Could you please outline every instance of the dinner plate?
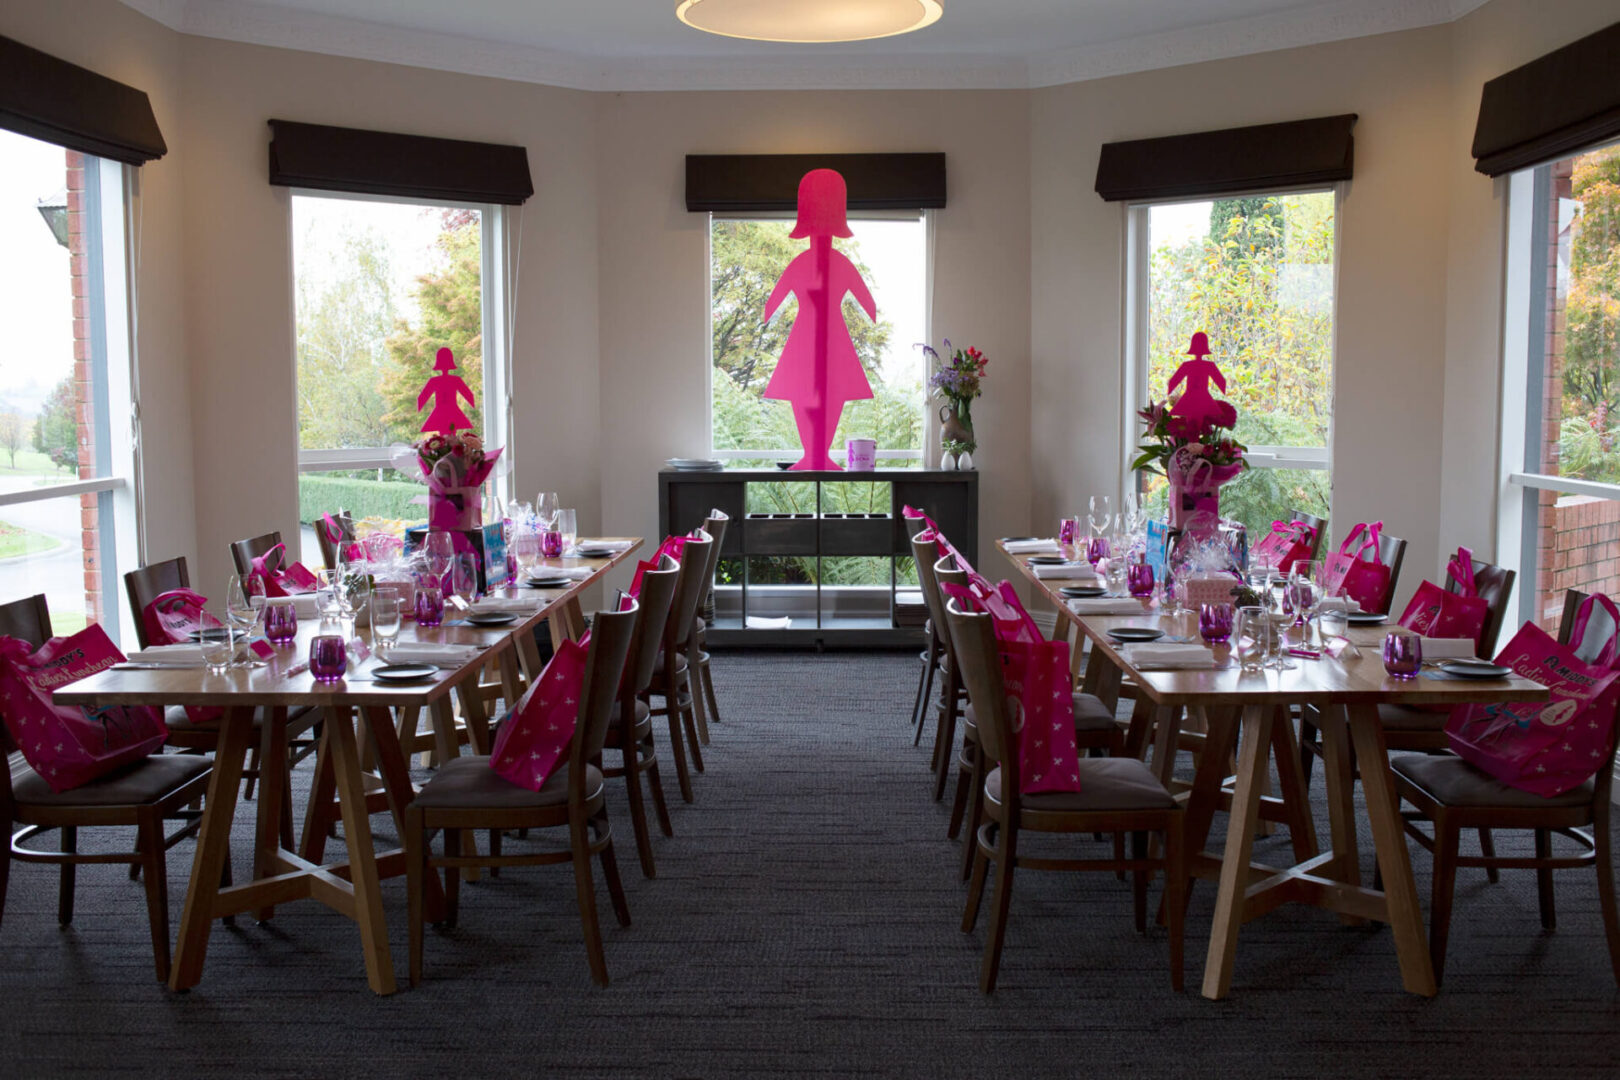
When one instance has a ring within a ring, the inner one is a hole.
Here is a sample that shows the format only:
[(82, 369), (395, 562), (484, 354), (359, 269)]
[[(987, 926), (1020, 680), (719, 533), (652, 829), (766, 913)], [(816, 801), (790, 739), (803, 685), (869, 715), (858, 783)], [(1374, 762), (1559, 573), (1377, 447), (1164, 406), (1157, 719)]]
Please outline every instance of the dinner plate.
[(1040, 538), (1029, 536), (1010, 536), (1001, 538), (1000, 539), (1002, 543), (1009, 543), (1033, 541)]
[(591, 559), (612, 557), (616, 553), (612, 548), (589, 547), (580, 547), (575, 550), (573, 557)]
[(1104, 586), (1090, 586), (1072, 585), (1059, 588), (1060, 595), (1071, 598), (1093, 598), (1107, 596), (1107, 590)]
[(1466, 678), (1485, 679), (1498, 679), (1511, 676), (1513, 672), (1511, 668), (1483, 661), (1460, 659), (1443, 660), (1437, 664), (1438, 669), (1448, 674)]
[(1026, 562), (1030, 565), (1061, 565), (1067, 561), (1062, 555), (1046, 554), (1044, 555), (1034, 555), (1027, 558)]
[(1164, 631), (1159, 629), (1147, 627), (1128, 627), (1113, 628), (1105, 632), (1109, 637), (1119, 642), (1146, 642), (1156, 640), (1164, 636)]
[(1379, 625), (1385, 623), (1388, 619), (1388, 614), (1360, 612), (1347, 613), (1347, 622), (1352, 625)]
[(511, 612), (491, 611), (470, 613), (466, 617), (466, 621), (476, 626), (493, 627), (508, 625), (517, 620), (517, 615)]
[(371, 674), (374, 679), (390, 682), (405, 682), (418, 681), (435, 676), (439, 670), (435, 665), (411, 663), (383, 664), (372, 670)]
[(572, 584), (572, 579), (565, 577), (553, 577), (551, 578), (530, 578), (525, 581), (526, 587), (545, 589), (564, 588)]

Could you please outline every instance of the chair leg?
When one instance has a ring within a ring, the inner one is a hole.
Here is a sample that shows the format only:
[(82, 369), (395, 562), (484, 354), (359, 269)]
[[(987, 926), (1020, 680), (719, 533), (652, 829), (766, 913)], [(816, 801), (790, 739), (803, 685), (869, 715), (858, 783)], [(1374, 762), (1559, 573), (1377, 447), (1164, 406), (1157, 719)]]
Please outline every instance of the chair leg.
[(254, 795), (254, 789), (257, 775), (262, 767), (259, 748), (256, 746), (251, 749), (246, 767), (242, 795), (243, 800), (251, 800)]
[(1003, 827), (1000, 831), (995, 888), (992, 899), (991, 922), (988, 932), (981, 969), (980, 988), (985, 995), (994, 991), (1009, 913), (1016, 859), (1016, 828)]
[[(1481, 828), (1478, 832), (1480, 845), (1483, 856), (1488, 859), (1495, 859), (1494, 844), (1491, 829)], [(1487, 878), (1490, 883), (1498, 883), (1500, 879), (1499, 869), (1493, 865), (1487, 865), (1486, 870)]]
[(407, 876), (409, 963), (409, 982), (412, 987), (419, 985), (421, 980), (424, 942), (424, 898), (428, 840), (419, 818), (407, 811), (403, 839)]
[(141, 821), (139, 826), (142, 866), (145, 878), (145, 888), (157, 980), (161, 983), (167, 981), (170, 970), (169, 924), (163, 819), (154, 812)]
[(1319, 745), (1317, 727), (1302, 716), (1300, 722), (1298, 756), (1300, 768), (1300, 781), (1303, 789), (1308, 792), (1313, 772), (1315, 755), (1311, 750)]
[(958, 710), (955, 700), (953, 681), (947, 679), (946, 688), (951, 695), (951, 701), (941, 704), (937, 745), (936, 778), (934, 797), (936, 802), (941, 800), (950, 771), (949, 765), (954, 753), (956, 723)]
[(704, 691), (710, 722), (717, 724), (721, 723), (721, 718), (719, 713), (712, 674), (712, 660), (703, 662), (700, 666), (700, 679)]
[(572, 855), (577, 900), (588, 962), (594, 983), (604, 987), (609, 983), (596, 905), (593, 873), (588, 846), (588, 828), (584, 820), (570, 826)]
[(967, 805), (971, 783), (972, 766), (962, 762), (962, 757), (971, 755), (972, 747), (964, 740), (963, 751), (958, 755), (957, 782), (947, 829), (947, 838), (954, 841), (960, 833)]
[[(502, 848), (502, 829), (492, 829), (488, 831), (489, 852), (491, 857), (500, 857)], [(501, 869), (499, 866), (490, 866), (486, 869), (491, 878), (499, 878)], [(475, 836), (475, 833), (469, 833), (470, 836)]]
[(1459, 829), (1436, 819), (1434, 839), (1434, 858), (1430, 920), (1430, 953), (1437, 986), (1442, 982), (1452, 908), (1460, 838)]
[(691, 684), (688, 682), (688, 706), (679, 710), (686, 735), (686, 744), (690, 750), (692, 769), (700, 774), (705, 771), (701, 748), (702, 743), (695, 722), (694, 696), (691, 691)]
[(696, 647), (688, 650), (688, 682), (695, 730), (692, 741), (696, 744), (709, 745), (710, 741), (706, 711), (706, 703), (702, 695)]
[(666, 838), (674, 835), (657, 763), (655, 743), (650, 732), (644, 744), (644, 749), (647, 761), (646, 772), (653, 803), (661, 831)]
[(0, 838), (0, 924), (3, 924), (3, 918), (9, 878), (9, 873), (11, 858), (9, 828), (8, 824), (6, 836)]
[(1183, 988), (1184, 952), (1184, 924), (1187, 884), (1185, 864), (1184, 816), (1178, 814), (1166, 832), (1165, 846), (1166, 862), (1166, 881), (1164, 896), (1169, 936), (1172, 988), (1179, 993)]
[[(1548, 930), (1556, 930), (1556, 915), (1554, 894), (1553, 871), (1546, 867), (1537, 867), (1538, 903), (1542, 927)], [(1551, 831), (1547, 829), (1535, 829), (1535, 843), (1536, 859), (1541, 860), (1550, 859), (1552, 855), (1551, 842)]]
[(976, 752), (971, 772), (964, 778), (968, 786), (966, 813), (966, 833), (963, 848), (963, 858), (960, 879), (968, 881), (973, 860), (973, 853), (977, 846), (977, 834), (983, 818), (983, 755), (981, 750)]
[[(59, 923), (63, 926), (71, 925), (74, 909), (74, 898), (76, 879), (76, 864), (66, 861), (60, 868), (59, 902)], [(75, 854), (77, 849), (77, 829), (73, 826), (63, 826), (60, 830), (60, 850), (66, 854)]]
[[(1148, 871), (1145, 865), (1136, 869), (1132, 874), (1134, 918), (1138, 933), (1145, 933), (1147, 926), (1147, 897)], [(1138, 862), (1144, 862), (1148, 854), (1148, 833), (1139, 830), (1131, 833), (1132, 859)]]
[(605, 808), (597, 818), (600, 829), (608, 835), (608, 840), (599, 855), (615, 915), (621, 927), (627, 927), (632, 924), (626, 896), (617, 867), (615, 852)]
[(973, 871), (968, 888), (966, 904), (960, 929), (964, 933), (971, 933), (975, 926), (987, 876), (989, 859), (980, 839), (979, 834), (975, 832), (967, 837), (966, 842), (972, 845), (974, 853)]
[[(1613, 971), (1617, 984), (1620, 984), (1620, 910), (1617, 905), (1609, 805), (1595, 806), (1593, 833), (1600, 905)], [(5, 885), (4, 876), (4, 863), (0, 860), (0, 905), (4, 900)]]
[(672, 699), (666, 698), (672, 755), (674, 761), (679, 788), (684, 801), (690, 804), (694, 801), (692, 787), (686, 759), (679, 711)]
[[(446, 903), (445, 912), (445, 925), (450, 928), (457, 927), (459, 919), (459, 894), (463, 873), (459, 867), (446, 867), (444, 886)], [(458, 829), (448, 828), (442, 831), (442, 839), (446, 858), (460, 857), (462, 832)], [(424, 834), (424, 847), (429, 843), (428, 837)], [(424, 851), (424, 859), (428, 855)]]
[(650, 879), (656, 877), (656, 870), (648, 826), (640, 773), (637, 766), (638, 748), (632, 745), (623, 749), (622, 764), (626, 788), (627, 800), (636, 847), (644, 877)]
[(919, 679), (919, 689), (912, 717), (914, 729), (914, 746), (919, 745), (922, 732), (925, 725), (933, 686), (933, 679), (937, 660), (939, 645), (937, 639), (930, 632), (927, 647), (923, 652), (924, 666)]

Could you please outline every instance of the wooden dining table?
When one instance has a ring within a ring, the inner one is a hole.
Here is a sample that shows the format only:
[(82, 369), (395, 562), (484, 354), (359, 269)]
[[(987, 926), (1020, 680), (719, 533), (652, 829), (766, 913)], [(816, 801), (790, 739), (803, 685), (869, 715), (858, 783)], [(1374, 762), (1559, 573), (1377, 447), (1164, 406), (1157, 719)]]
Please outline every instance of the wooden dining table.
[[(1388, 626), (1352, 627), (1345, 636), (1353, 645), (1339, 657), (1289, 657), (1293, 669), (1245, 673), (1223, 645), (1215, 648), (1217, 667), (1209, 670), (1146, 670), (1133, 663), (1131, 646), (1116, 641), (1108, 632), (1123, 627), (1149, 627), (1196, 642), (1196, 617), (1168, 616), (1144, 604), (1140, 614), (1076, 615), (1058, 589), (1075, 582), (1037, 578), (1026, 557), (1009, 554), (998, 541), (998, 548), (1058, 611), (1061, 629), (1076, 632), (1091, 644), (1083, 687), (1114, 704), (1124, 678), (1135, 684), (1137, 704), (1127, 745), (1145, 751), (1147, 729), (1156, 728), (1153, 767), (1170, 788), (1182, 715), (1206, 730), (1191, 788), (1185, 793), (1190, 874), (1217, 880), (1216, 904), (1202, 988), (1205, 998), (1218, 999), (1230, 992), (1240, 926), (1286, 903), (1303, 903), (1338, 912), (1349, 923), (1373, 920), (1391, 926), (1403, 986), (1410, 992), (1432, 997), (1437, 991), (1378, 706), (1382, 704), (1449, 706), (1462, 703), (1546, 700), (1547, 689), (1525, 678), (1463, 679), (1425, 667), (1416, 679), (1400, 680), (1385, 673), (1379, 648)], [(1289, 719), (1293, 705), (1314, 707), (1322, 739), (1330, 836), (1327, 850), (1319, 852)], [(1358, 766), (1383, 889), (1362, 884), (1353, 795)], [(1253, 862), (1253, 846), (1263, 817), (1288, 823), (1294, 863), (1282, 866)], [(1204, 852), (1215, 811), (1230, 811), (1223, 852)], [(1262, 801), (1274, 755), (1278, 768), (1280, 795), (1262, 815)], [(1237, 755), (1235, 776), (1227, 776), (1234, 749)]]
[[(321, 902), (357, 922), (369, 987), (378, 994), (391, 994), (396, 986), (380, 889), (381, 879), (405, 874), (403, 850), (376, 851), (369, 819), (373, 807), (360, 747), (367, 740), (375, 762), (376, 782), (398, 829), (403, 830), (404, 809), (415, 795), (392, 710), (430, 713), (441, 757), (456, 755), (452, 693), (460, 700), (474, 751), (487, 753), (489, 732), (478, 678), (491, 661), (501, 659), (502, 694), (510, 704), (521, 694), (523, 682), (537, 678), (541, 664), (535, 632), (547, 620), (554, 643), (577, 638), (585, 631), (580, 595), (642, 546), (640, 538), (606, 538), (625, 546), (609, 558), (547, 560), (545, 565), (588, 569), (589, 574), (562, 587), (539, 590), (521, 585), (500, 590), (495, 595), (533, 597), (536, 607), (503, 627), (466, 625), (457, 612), (447, 608), (444, 625), (432, 629), (407, 622), (399, 641), (471, 645), (480, 648), (475, 659), (417, 682), (389, 683), (371, 677), (377, 658), (353, 661), (342, 681), (321, 684), (303, 669), (315, 620), (301, 620), (298, 639), (253, 666), (237, 666), (218, 676), (201, 669), (118, 665), (55, 692), (62, 704), (191, 705), (224, 709), (169, 981), (171, 990), (187, 990), (200, 982), (213, 920), (246, 912), (267, 920), (277, 905), (305, 898)], [(288, 709), (320, 708), (324, 720), (302, 844), (295, 851), (282, 824), (291, 798), (285, 771), (267, 764), (286, 759)], [(254, 742), (254, 712), (264, 709), (260, 733), (261, 769), (253, 875), (249, 881), (225, 884), (230, 839), (246, 757)], [(336, 796), (347, 857), (341, 862), (323, 862), (328, 806)], [(435, 876), (428, 876), (427, 916), (442, 919), (443, 901)]]

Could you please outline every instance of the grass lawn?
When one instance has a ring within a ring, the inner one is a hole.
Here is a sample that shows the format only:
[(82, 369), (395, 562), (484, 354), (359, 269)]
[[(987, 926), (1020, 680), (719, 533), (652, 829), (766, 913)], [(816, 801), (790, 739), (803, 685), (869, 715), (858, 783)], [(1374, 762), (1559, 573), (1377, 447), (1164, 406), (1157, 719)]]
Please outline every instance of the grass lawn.
[(19, 527), (0, 520), (0, 559), (45, 552), (60, 546), (60, 540)]
[(46, 455), (30, 449), (18, 451), (15, 457), (16, 464), (13, 468), (11, 455), (6, 451), (0, 449), (0, 475), (29, 475), (41, 477), (55, 483), (69, 482), (78, 476), (74, 470), (61, 468), (53, 464)]

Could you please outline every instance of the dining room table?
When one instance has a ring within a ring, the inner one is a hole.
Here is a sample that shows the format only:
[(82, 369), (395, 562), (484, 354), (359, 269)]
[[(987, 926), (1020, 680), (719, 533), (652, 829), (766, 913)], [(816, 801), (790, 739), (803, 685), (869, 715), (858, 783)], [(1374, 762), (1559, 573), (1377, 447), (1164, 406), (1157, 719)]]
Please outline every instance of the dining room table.
[[(1135, 661), (1135, 647), (1111, 633), (1128, 627), (1162, 631), (1164, 642), (1199, 642), (1197, 615), (1166, 612), (1144, 599), (1140, 611), (1101, 614), (1077, 612), (1060, 590), (1076, 582), (1038, 576), (1027, 556), (1009, 553), (1000, 541), (997, 547), (1038, 594), (1057, 608), (1061, 638), (1072, 632), (1076, 651), (1089, 642), (1082, 687), (1113, 705), (1127, 680), (1137, 697), (1126, 748), (1145, 756), (1151, 730), (1154, 772), (1171, 789), (1182, 718), (1204, 729), (1192, 783), (1183, 793), (1190, 876), (1215, 880), (1217, 892), (1202, 989), (1205, 998), (1220, 999), (1230, 992), (1241, 926), (1289, 902), (1336, 911), (1348, 923), (1380, 922), (1391, 928), (1403, 988), (1413, 993), (1433, 997), (1437, 988), (1378, 706), (1385, 704), (1449, 707), (1457, 704), (1547, 700), (1547, 688), (1521, 677), (1467, 678), (1424, 666), (1415, 678), (1399, 679), (1385, 672), (1380, 646), (1390, 626), (1351, 626), (1332, 650), (1312, 649), (1318, 656), (1282, 656), (1291, 667), (1245, 671), (1225, 645), (1213, 646), (1214, 667), (1156, 670)], [(1329, 838), (1326, 850), (1319, 850), (1291, 728), (1292, 708), (1312, 707), (1322, 736)], [(1277, 865), (1253, 861), (1255, 836), (1266, 819), (1288, 824), (1293, 863)], [(1359, 775), (1382, 888), (1361, 881), (1354, 793)], [(1230, 812), (1222, 851), (1206, 851), (1215, 813)], [(1279, 796), (1265, 797), (1272, 760), (1277, 764)]]
[[(276, 905), (311, 898), (357, 922), (368, 984), (379, 995), (397, 989), (379, 883), (406, 872), (402, 849), (376, 850), (369, 814), (386, 810), (403, 836), (404, 810), (416, 793), (395, 721), (395, 710), (414, 719), (425, 710), (432, 718), (441, 760), (456, 755), (454, 702), (459, 700), (474, 752), (488, 753), (490, 732), (479, 677), (492, 662), (500, 662), (502, 695), (510, 706), (543, 667), (536, 632), (547, 622), (553, 643), (581, 638), (586, 626), (580, 597), (641, 547), (641, 538), (617, 537), (600, 541), (614, 549), (600, 557), (548, 559), (529, 570), (530, 576), (562, 571), (572, 575), (566, 583), (534, 588), (521, 581), (493, 591), (483, 608), (514, 608), (512, 621), (495, 627), (467, 623), (464, 612), (449, 608), (437, 628), (405, 622), (399, 644), (471, 646), (469, 653), (411, 682), (386, 681), (375, 675), (381, 661), (357, 631), (343, 678), (334, 682), (316, 681), (306, 663), (316, 620), (301, 620), (296, 639), (249, 660), (246, 653), (222, 675), (197, 667), (161, 666), (136, 661), (120, 664), (56, 691), (58, 703), (88, 705), (198, 706), (221, 709), (219, 741), (203, 811), (168, 984), (173, 991), (189, 990), (201, 981), (213, 920), (252, 911), (261, 921), (273, 916)], [(246, 759), (255, 742), (254, 712), (263, 710), (258, 736), (261, 762), (285, 760), (289, 709), (319, 708), (323, 722), (301, 844), (292, 846), (284, 823), (292, 797), (283, 768), (261, 768), (252, 877), (240, 882), (232, 880), (229, 843)], [(325, 861), (324, 851), (334, 798), (346, 851), (341, 861)], [(443, 918), (444, 899), (435, 877), (428, 876), (427, 917)], [(374, 773), (366, 768), (361, 745), (369, 746)]]

